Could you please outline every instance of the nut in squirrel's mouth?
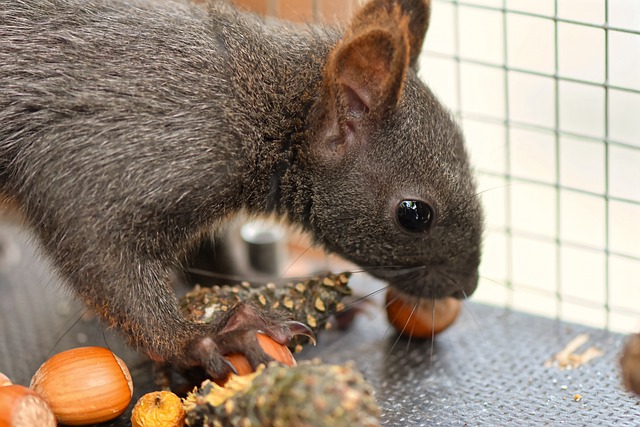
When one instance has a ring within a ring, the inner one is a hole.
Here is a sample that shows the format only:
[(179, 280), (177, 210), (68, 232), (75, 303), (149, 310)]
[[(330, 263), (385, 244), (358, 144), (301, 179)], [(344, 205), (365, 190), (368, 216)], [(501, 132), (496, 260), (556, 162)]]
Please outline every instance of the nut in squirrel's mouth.
[(387, 269), (372, 271), (373, 275), (388, 282), (392, 286), (402, 293), (415, 297), (426, 299), (439, 299), (448, 297), (452, 297), (458, 299), (466, 299), (474, 292), (477, 286), (477, 272), (466, 274), (465, 273), (444, 271), (438, 268), (430, 268), (423, 266), (411, 267)]

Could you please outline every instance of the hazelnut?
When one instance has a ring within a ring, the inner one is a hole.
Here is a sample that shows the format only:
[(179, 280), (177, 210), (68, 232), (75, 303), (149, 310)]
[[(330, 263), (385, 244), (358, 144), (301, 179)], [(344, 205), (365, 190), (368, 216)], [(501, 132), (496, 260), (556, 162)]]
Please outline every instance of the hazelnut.
[(52, 427), (56, 427), (56, 421), (53, 413), (45, 401), (34, 391), (24, 386), (13, 384), (0, 387), (0, 426), (15, 427), (29, 427), (33, 426)]
[(624, 385), (627, 390), (632, 391), (640, 395), (640, 334), (633, 334), (628, 340), (623, 351), (620, 361)]
[(133, 408), (131, 417), (132, 427), (183, 427), (185, 418), (185, 412), (183, 408), (182, 401), (178, 396), (167, 390), (148, 393), (141, 397)]
[[(264, 352), (275, 360), (288, 366), (295, 366), (296, 362), (291, 352), (288, 347), (279, 343), (262, 333), (257, 333), (256, 336), (258, 341)], [(246, 375), (254, 372), (247, 358), (241, 354), (231, 354), (225, 356), (236, 369), (239, 375)]]
[(461, 308), (461, 302), (457, 299), (450, 297), (442, 299), (421, 299), (405, 295), (390, 287), (386, 295), (386, 309), (388, 320), (401, 335), (413, 338), (428, 338), (443, 331), (451, 325), (457, 317)]
[(50, 406), (59, 422), (69, 425), (81, 425), (98, 423), (110, 420), (122, 414), (127, 408), (132, 397), (133, 385), (129, 371), (124, 362), (108, 349), (100, 347), (83, 347), (62, 352), (50, 358), (41, 366), (32, 379), (31, 388), (40, 394)]
[(12, 382), (7, 376), (0, 372), (0, 387), (10, 385), (12, 384)]

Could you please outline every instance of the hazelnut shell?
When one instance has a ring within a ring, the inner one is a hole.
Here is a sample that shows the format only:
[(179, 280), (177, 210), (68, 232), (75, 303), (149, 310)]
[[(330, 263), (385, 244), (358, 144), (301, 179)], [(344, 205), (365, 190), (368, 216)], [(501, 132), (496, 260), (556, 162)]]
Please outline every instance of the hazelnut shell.
[(131, 376), (124, 362), (108, 349), (100, 347), (83, 347), (62, 352), (50, 358), (41, 366), (32, 379), (31, 388), (40, 394), (50, 406), (59, 422), (69, 425), (81, 425), (98, 423), (110, 420), (122, 414), (127, 408), (132, 397), (133, 387)]
[(0, 372), (0, 387), (10, 385), (12, 384), (12, 382), (7, 376)]
[[(275, 360), (287, 366), (295, 366), (296, 362), (291, 352), (286, 345), (283, 345), (275, 341), (263, 333), (257, 333), (256, 336), (258, 341), (264, 352)], [(247, 375), (253, 373), (254, 371), (246, 357), (241, 354), (231, 354), (225, 356), (236, 369), (239, 375)]]
[(30, 427), (34, 426), (49, 427), (56, 427), (56, 421), (53, 413), (45, 401), (35, 392), (29, 388), (21, 385), (13, 384), (0, 387), (0, 427)]
[(455, 320), (460, 312), (461, 306), (461, 301), (451, 297), (442, 299), (421, 299), (407, 296), (390, 287), (386, 295), (386, 309), (388, 320), (399, 333), (404, 336), (414, 338), (429, 338), (433, 335), (437, 335), (449, 327)]

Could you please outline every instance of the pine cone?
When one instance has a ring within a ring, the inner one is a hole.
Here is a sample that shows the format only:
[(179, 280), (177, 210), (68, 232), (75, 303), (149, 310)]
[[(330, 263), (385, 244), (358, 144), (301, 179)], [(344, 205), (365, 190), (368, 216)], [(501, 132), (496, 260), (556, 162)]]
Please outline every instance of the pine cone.
[[(306, 324), (316, 333), (327, 328), (330, 317), (344, 310), (345, 306), (341, 301), (346, 296), (351, 295), (351, 290), (347, 284), (351, 273), (343, 273), (314, 277), (303, 281), (291, 282), (281, 285), (270, 283), (260, 286), (253, 286), (245, 281), (241, 285), (217, 286), (206, 288), (198, 286), (181, 299), (181, 308), (184, 315), (189, 319), (197, 322), (208, 323), (214, 320), (217, 315), (228, 310), (241, 301), (249, 301), (269, 311), (280, 311), (291, 320), (296, 320)], [(293, 350), (300, 350), (300, 346), (309, 340), (304, 336), (296, 336), (288, 346)]]
[(295, 367), (286, 367), (274, 363), (250, 376), (239, 377), (235, 376), (223, 387), (207, 380), (202, 384), (201, 388), (189, 394), (185, 400), (185, 406), (187, 414), (187, 426), (210, 427), (235, 426), (269, 427), (292, 426), (321, 427), (330, 426), (341, 427), (366, 426), (379, 426), (379, 409), (373, 396), (373, 389), (351, 365), (340, 366), (323, 364), (316, 360), (303, 362)]

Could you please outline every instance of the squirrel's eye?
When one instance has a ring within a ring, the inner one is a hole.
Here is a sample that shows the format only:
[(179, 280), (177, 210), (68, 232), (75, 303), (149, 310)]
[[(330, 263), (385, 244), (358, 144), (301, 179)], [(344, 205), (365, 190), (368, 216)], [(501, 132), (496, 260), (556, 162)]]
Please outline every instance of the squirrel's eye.
[(398, 224), (407, 231), (412, 232), (419, 232), (426, 231), (430, 226), (434, 216), (433, 208), (425, 202), (414, 200), (403, 200), (397, 205), (396, 215)]

